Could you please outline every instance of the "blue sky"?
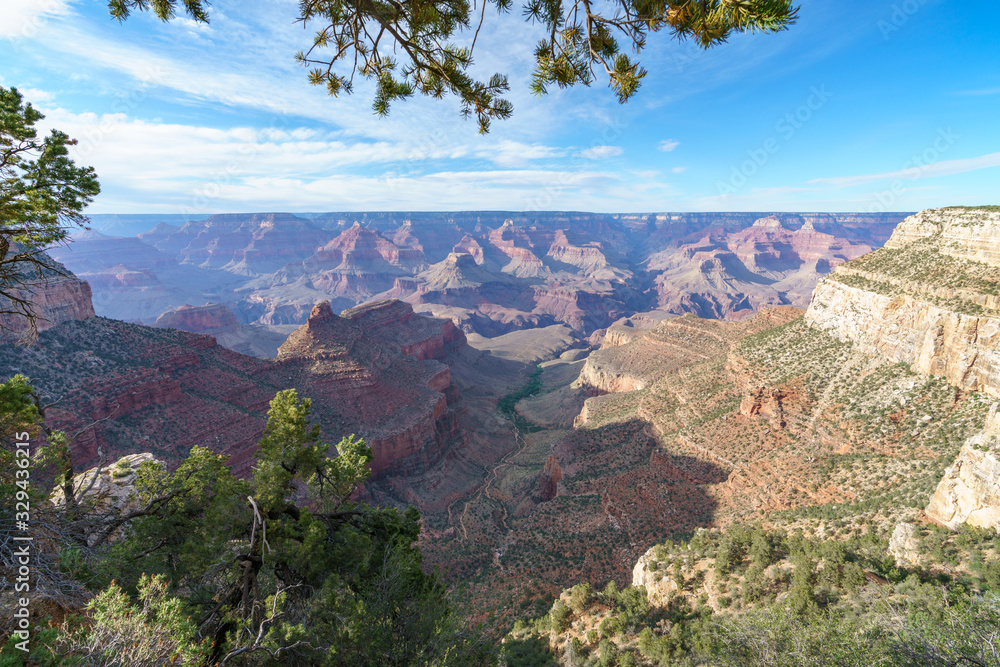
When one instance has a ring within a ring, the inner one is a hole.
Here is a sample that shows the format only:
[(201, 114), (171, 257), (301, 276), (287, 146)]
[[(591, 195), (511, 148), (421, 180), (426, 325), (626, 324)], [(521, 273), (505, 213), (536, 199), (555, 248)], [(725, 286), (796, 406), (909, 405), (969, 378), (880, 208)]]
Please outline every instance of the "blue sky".
[(625, 211), (734, 210), (904, 211), (944, 205), (1000, 203), (1000, 42), (995, 35), (1000, 9), (996, 2), (946, 2), (942, 0), (803, 1), (800, 23), (780, 35), (740, 36), (708, 52), (659, 34), (651, 38), (641, 60), (651, 72), (630, 104), (620, 106), (603, 82), (535, 98), (528, 92), (532, 53), (540, 28), (522, 22), (519, 11), (486, 24), (477, 44), (475, 72), (485, 77), (498, 70), (510, 74), (515, 115), (483, 138), (473, 122), (460, 119), (456, 100), (414, 99), (396, 104), (388, 120), (372, 115), (370, 87), (359, 84), (354, 95), (335, 99), (307, 83), (292, 55), (310, 42), (312, 32), (294, 24), (295, 0), (215, 0), (208, 27), (183, 18), (167, 24), (140, 13), (121, 26), (109, 17), (104, 2), (83, 0), (4, 0), (0, 5), (0, 85), (17, 87), (48, 116), (44, 122), (80, 139), (75, 158), (97, 168), (104, 189), (90, 212), (203, 214), (222, 211), (423, 210), (483, 209)]

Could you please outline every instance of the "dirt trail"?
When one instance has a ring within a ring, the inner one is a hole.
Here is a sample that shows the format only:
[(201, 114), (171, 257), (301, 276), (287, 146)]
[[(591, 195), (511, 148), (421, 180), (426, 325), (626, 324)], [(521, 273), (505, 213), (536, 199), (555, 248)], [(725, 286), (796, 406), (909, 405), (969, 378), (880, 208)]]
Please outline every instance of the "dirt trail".
[[(459, 528), (462, 535), (462, 541), (468, 541), (467, 531), (464, 520), (471, 503), (484, 493), (487, 498), (493, 499), (490, 495), (490, 488), (492, 484), (499, 476), (499, 470), (509, 464), (509, 459), (522, 453), (527, 444), (515, 426), (513, 430), (516, 442), (519, 442), (521, 446), (516, 451), (512, 450), (507, 453), (495, 464), (489, 470), (485, 479), (485, 484), (479, 487), (476, 493), (467, 500), (462, 512), (459, 516)], [(505, 502), (497, 498), (503, 512), (501, 522), (508, 535), (512, 533), (512, 528), (507, 524), (508, 512)], [(449, 524), (451, 521), (451, 514), (449, 505)]]
[(828, 383), (818, 400), (808, 425), (807, 432), (812, 432), (821, 437), (822, 434), (816, 433), (815, 428), (816, 422), (828, 406), (831, 398), (842, 380), (849, 375), (858, 376), (858, 367), (864, 362), (870, 362), (871, 358), (867, 355), (858, 351), (852, 351), (833, 379)]

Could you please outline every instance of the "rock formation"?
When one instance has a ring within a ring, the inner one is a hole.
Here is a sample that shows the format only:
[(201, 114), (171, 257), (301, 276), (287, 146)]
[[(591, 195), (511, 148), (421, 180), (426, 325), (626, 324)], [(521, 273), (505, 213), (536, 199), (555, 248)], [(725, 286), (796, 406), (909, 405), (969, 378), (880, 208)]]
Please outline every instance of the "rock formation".
[(1000, 235), (1000, 214), (972, 209), (944, 209), (916, 214), (901, 223), (885, 247), (840, 268), (818, 285), (805, 318), (809, 324), (842, 340), (850, 340), (867, 352), (881, 355), (893, 362), (906, 362), (922, 374), (942, 376), (957, 387), (1000, 396), (1000, 299), (994, 293), (1000, 283), (1000, 260), (983, 241)]
[(898, 215), (841, 214), (674, 213), (639, 216), (577, 213), (361, 213), (326, 213), (309, 220), (288, 214), (224, 214), (178, 226), (161, 224), (135, 240), (85, 233), (59, 256), (93, 287), (98, 315), (152, 324), (166, 310), (207, 301), (227, 305), (241, 323), (276, 327), (303, 324), (315, 302), (329, 299), (335, 312), (375, 299), (398, 298), (412, 303), (420, 311), (451, 319), (466, 332), (493, 337), (515, 330), (566, 324), (585, 337), (610, 325), (617, 317), (660, 307), (674, 314), (692, 312), (706, 317), (740, 319), (761, 308), (785, 304), (804, 305), (818, 278), (840, 263), (884, 242)]
[(817, 231), (811, 224), (798, 229), (786, 228), (776, 215), (756, 220), (750, 228), (735, 232), (714, 228), (698, 232), (699, 236), (683, 238), (650, 255), (647, 260), (649, 268), (658, 272), (654, 280), (658, 308), (673, 313), (692, 312), (702, 317), (725, 319), (741, 319), (762, 308), (784, 305), (807, 306), (809, 294), (817, 279), (845, 261), (859, 257), (871, 250), (869, 245)]
[(161, 328), (172, 328), (197, 333), (211, 334), (219, 344), (231, 350), (256, 357), (271, 358), (277, 355), (278, 348), (287, 337), (283, 334), (258, 325), (241, 325), (229, 308), (221, 304), (208, 303), (202, 306), (193, 306), (186, 304), (178, 308), (166, 311), (157, 318), (154, 326)]
[[(53, 267), (38, 274), (33, 272), (25, 277), (25, 286), (12, 291), (14, 297), (31, 301), (36, 318), (35, 327), (40, 332), (49, 329), (63, 322), (86, 319), (95, 315), (90, 285), (69, 273), (65, 266), (43, 253), (39, 258)], [(0, 314), (0, 342), (7, 343), (16, 342), (29, 332), (29, 322), (24, 318), (15, 314)], [(0, 310), (9, 310), (9, 302), (0, 296)]]
[(652, 605), (665, 606), (673, 595), (681, 588), (674, 579), (671, 572), (667, 568), (668, 564), (658, 561), (656, 557), (657, 547), (652, 547), (637, 560), (632, 572), (631, 585), (635, 587), (641, 586), (645, 588), (648, 600)]
[[(989, 209), (953, 208), (923, 211), (902, 221), (883, 248), (843, 265), (817, 286), (805, 319), (809, 325), (854, 344), (860, 352), (906, 363), (919, 374), (938, 376), (959, 389), (1000, 396), (1000, 254), (1000, 214)], [(964, 523), (1000, 528), (1000, 467), (995, 448), (999, 430), (994, 410), (983, 432), (968, 439), (952, 466), (948, 468), (927, 508), (928, 515), (953, 529)]]
[[(231, 464), (238, 475), (249, 474), (254, 444), (261, 434), (268, 402), (278, 390), (293, 387), (313, 401), (315, 415), (330, 440), (353, 432), (366, 439), (374, 449), (373, 480), (392, 474), (413, 474), (430, 468), (463, 440), (457, 420), (461, 397), (446, 364), (465, 347), (465, 335), (449, 320), (434, 320), (415, 314), (408, 304), (389, 300), (354, 309), (339, 318), (325, 301), (313, 309), (311, 316), (277, 351), (277, 360), (261, 360), (236, 354), (219, 346), (214, 337), (170, 328), (156, 329), (97, 318), (66, 321), (45, 333), (27, 357), (13, 349), (0, 351), (0, 375), (22, 372), (31, 376), (44, 396), (58, 391), (62, 400), (47, 411), (51, 428), (83, 433), (74, 443), (74, 459), (83, 465), (94, 464), (100, 454), (123, 455), (139, 444), (170, 464), (197, 443), (231, 455)], [(213, 304), (179, 309), (162, 318), (160, 324), (198, 329), (222, 338), (244, 331), (226, 307)]]
[(786, 392), (780, 389), (764, 387), (759, 387), (745, 394), (740, 405), (739, 414), (751, 417), (759, 416), (768, 420), (778, 428), (786, 426), (782, 404), (782, 400), (786, 397)]
[(155, 326), (161, 328), (174, 328), (195, 333), (218, 334), (235, 332), (239, 328), (239, 324), (232, 312), (225, 305), (208, 303), (202, 306), (194, 306), (186, 304), (178, 308), (163, 313), (156, 319)]
[(984, 431), (968, 439), (964, 444), (956, 460), (946, 471), (925, 511), (933, 519), (955, 530), (964, 523), (983, 528), (991, 528), (1000, 532), (1000, 418), (995, 404), (988, 418)]
[(894, 557), (897, 567), (916, 567), (920, 566), (919, 541), (915, 526), (911, 523), (901, 522), (895, 526), (889, 541), (888, 552)]
[(235, 214), (214, 215), (203, 221), (189, 222), (176, 234), (152, 242), (158, 249), (167, 251), (175, 249), (179, 262), (209, 269), (219, 269), (236, 274), (252, 276), (270, 273), (313, 252), (330, 239), (330, 234), (313, 226), (309, 221), (290, 214), (276, 213), (260, 213), (251, 215)]
[[(122, 456), (115, 463), (101, 468), (95, 467), (73, 477), (73, 496), (76, 502), (95, 512), (110, 512), (119, 513), (135, 509), (137, 492), (134, 485), (141, 465), (148, 464), (162, 466), (163, 462), (157, 459), (150, 453), (139, 453)], [(64, 489), (58, 485), (49, 499), (53, 504), (60, 506), (66, 503)], [(89, 539), (91, 546), (98, 537), (95, 533)]]
[(557, 496), (558, 492), (558, 486), (563, 477), (563, 472), (554, 456), (549, 455), (542, 471), (539, 476), (537, 484), (536, 497), (542, 502), (551, 500)]

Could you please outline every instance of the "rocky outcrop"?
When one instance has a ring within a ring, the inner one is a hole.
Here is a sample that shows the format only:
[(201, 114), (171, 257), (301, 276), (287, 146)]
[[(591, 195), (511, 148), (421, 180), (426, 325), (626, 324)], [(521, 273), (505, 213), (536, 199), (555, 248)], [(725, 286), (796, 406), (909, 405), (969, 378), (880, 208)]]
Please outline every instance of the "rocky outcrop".
[(786, 425), (782, 403), (787, 394), (784, 390), (766, 387), (758, 387), (745, 394), (739, 407), (739, 414), (750, 417), (759, 417), (767, 419), (775, 426), (780, 428)]
[(426, 360), (433, 359), (441, 361), (453, 354), (467, 343), (465, 334), (450, 320), (430, 318), (416, 314), (410, 304), (396, 300), (386, 300), (369, 303), (344, 311), (341, 316), (354, 323), (369, 333), (398, 346), (401, 353), (418, 360)]
[(467, 254), (471, 256), (477, 264), (483, 264), (485, 261), (483, 249), (479, 242), (473, 237), (467, 234), (452, 248), (452, 253)]
[[(73, 497), (77, 503), (86, 507), (91, 511), (121, 513), (138, 507), (135, 485), (140, 466), (147, 464), (162, 466), (163, 462), (154, 457), (150, 452), (125, 455), (112, 464), (101, 468), (94, 467), (73, 477)], [(67, 503), (63, 486), (58, 486), (49, 499), (56, 507)], [(93, 545), (100, 536), (95, 533), (88, 538), (88, 543)]]
[(629, 373), (619, 368), (601, 363), (600, 359), (592, 355), (586, 361), (574, 386), (583, 387), (593, 394), (627, 392), (642, 389), (646, 384), (644, 378)]
[(926, 509), (929, 517), (955, 530), (964, 523), (983, 528), (991, 528), (1000, 532), (1000, 418), (995, 404), (987, 420), (984, 431), (968, 439), (964, 444), (956, 460), (945, 472)]
[(304, 395), (313, 396), (317, 417), (340, 433), (356, 432), (373, 448), (372, 474), (375, 481), (389, 474), (405, 475), (427, 469), (439, 461), (460, 436), (454, 405), (461, 397), (453, 385), (449, 367), (438, 360), (464, 345), (464, 335), (449, 322), (415, 315), (409, 305), (389, 300), (359, 307), (337, 316), (326, 301), (314, 307), (307, 322), (289, 336), (278, 352), (279, 375), (290, 374), (299, 378), (297, 386)]
[(935, 239), (940, 243), (939, 252), (953, 257), (980, 262), (995, 267), (1000, 267), (1000, 211), (956, 207), (952, 208), (924, 210), (904, 220), (897, 226), (885, 247), (891, 249), (902, 248), (920, 239)]
[(155, 326), (162, 328), (175, 328), (195, 333), (218, 334), (234, 332), (239, 328), (239, 324), (231, 310), (226, 305), (207, 303), (202, 306), (193, 306), (186, 304), (178, 308), (165, 312), (156, 319)]
[(920, 565), (919, 544), (918, 534), (914, 525), (906, 522), (902, 522), (896, 525), (890, 538), (888, 550), (895, 560), (897, 567), (915, 567)]
[(658, 546), (654, 546), (645, 552), (638, 560), (633, 568), (631, 586), (636, 587), (644, 587), (650, 604), (657, 606), (666, 606), (671, 598), (680, 588), (668, 568), (668, 563), (662, 562), (657, 559)]
[(906, 362), (922, 374), (943, 376), (948, 382), (963, 389), (979, 391), (1000, 397), (1000, 318), (965, 314), (927, 303), (912, 295), (890, 296), (831, 280), (818, 285), (806, 317), (811, 326), (828, 331), (838, 339), (852, 341), (866, 352), (881, 355), (893, 362)]
[(509, 262), (502, 268), (503, 272), (524, 278), (544, 276), (549, 272), (541, 260), (533, 251), (530, 237), (511, 220), (507, 219), (502, 226), (490, 232), (487, 237), (491, 245), (509, 257)]
[(853, 341), (862, 351), (883, 356), (893, 362), (907, 362), (920, 373), (941, 376), (955, 386), (1000, 397), (1000, 302), (993, 292), (1000, 283), (999, 259), (984, 239), (996, 239), (1000, 233), (1000, 214), (972, 209), (945, 209), (920, 213), (903, 221), (884, 248), (844, 265), (816, 288), (805, 321), (839, 339)]
[[(147, 463), (162, 466), (163, 462), (150, 453), (138, 453), (123, 456), (114, 463), (101, 468), (95, 467), (74, 476), (73, 488), (76, 501), (90, 505), (96, 510), (118, 510), (125, 509), (135, 496), (134, 486), (140, 466)], [(56, 505), (64, 505), (66, 500), (63, 487), (58, 485), (50, 498), (51, 502)]]
[(596, 275), (609, 268), (609, 263), (599, 243), (593, 240), (583, 245), (576, 245), (569, 240), (565, 230), (557, 230), (555, 237), (546, 254), (554, 260), (575, 267), (588, 275)]
[(558, 494), (558, 487), (563, 477), (563, 472), (554, 456), (549, 455), (543, 469), (538, 478), (537, 487), (535, 496), (539, 501), (544, 502), (555, 498)]
[[(36, 319), (35, 326), (39, 332), (52, 328), (63, 322), (86, 319), (95, 316), (90, 285), (74, 276), (65, 267), (43, 253), (39, 258), (44, 262), (48, 262), (52, 268), (37, 274), (33, 271), (24, 277), (25, 287), (10, 292), (17, 298), (29, 301)], [(20, 340), (31, 330), (27, 319), (17, 314), (0, 313), (0, 342), (8, 343)], [(14, 310), (10, 301), (0, 296), (0, 310)]]

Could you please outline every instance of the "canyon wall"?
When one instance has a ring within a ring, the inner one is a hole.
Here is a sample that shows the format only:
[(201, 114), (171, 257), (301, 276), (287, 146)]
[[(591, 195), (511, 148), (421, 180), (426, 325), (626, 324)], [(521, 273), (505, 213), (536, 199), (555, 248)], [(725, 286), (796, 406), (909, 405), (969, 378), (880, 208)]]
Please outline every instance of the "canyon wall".
[[(989, 209), (952, 208), (923, 211), (901, 222), (883, 248), (844, 265), (816, 287), (805, 321), (841, 340), (852, 341), (861, 351), (897, 362), (904, 362), (920, 374), (938, 376), (957, 388), (1000, 398), (1000, 213)], [(996, 452), (1000, 427), (995, 405), (982, 432), (968, 439), (940, 482), (926, 510), (929, 517), (953, 529), (964, 523), (1000, 529), (1000, 461)]]
[(952, 529), (956, 529), (964, 523), (983, 528), (990, 528), (1000, 531), (1000, 422), (995, 405), (988, 419), (984, 431), (968, 439), (954, 462), (946, 471), (926, 509), (928, 516)]
[(1000, 235), (1000, 214), (972, 209), (943, 209), (915, 214), (901, 223), (884, 248), (842, 266), (816, 287), (805, 321), (839, 339), (852, 341), (863, 351), (883, 356), (892, 362), (906, 362), (922, 374), (941, 376), (957, 387), (1000, 397), (1000, 301), (997, 296), (1000, 279), (1000, 252), (994, 251)]
[(586, 337), (624, 315), (659, 308), (678, 315), (687, 312), (720, 319), (744, 319), (760, 308), (782, 305), (805, 306), (817, 280), (839, 264), (882, 244), (902, 214), (678, 213), (623, 215), (551, 212), (462, 212), (454, 213), (329, 213), (308, 220), (289, 214), (271, 213), (215, 215), (180, 226), (160, 225), (136, 238), (110, 237), (92, 231), (79, 235), (57, 256), (93, 286), (96, 311), (103, 316), (152, 324), (162, 312), (187, 304), (220, 303), (229, 307), (240, 322), (287, 332), (286, 326), (303, 324), (314, 304), (329, 299), (335, 312), (375, 299), (403, 299), (425, 312), (452, 319), (463, 331), (491, 337), (522, 329), (565, 324)]
[[(36, 318), (35, 326), (39, 333), (63, 322), (81, 320), (95, 316), (90, 285), (68, 272), (66, 268), (43, 253), (39, 258), (53, 267), (36, 275), (33, 271), (24, 278), (28, 286), (11, 291), (13, 297), (30, 301)], [(30, 330), (29, 321), (21, 315), (9, 313), (0, 313), (0, 343), (11, 343), (22, 339)], [(0, 297), (0, 310), (18, 310), (10, 300)]]

